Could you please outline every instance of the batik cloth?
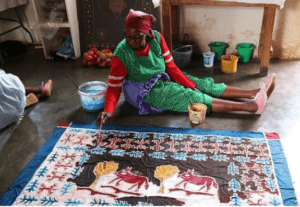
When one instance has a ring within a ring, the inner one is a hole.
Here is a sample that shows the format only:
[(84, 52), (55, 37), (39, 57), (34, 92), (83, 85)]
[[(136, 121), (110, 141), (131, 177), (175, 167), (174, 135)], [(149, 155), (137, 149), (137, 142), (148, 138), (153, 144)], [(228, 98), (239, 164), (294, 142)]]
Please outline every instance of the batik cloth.
[(99, 129), (96, 124), (80, 123), (68, 123), (62, 122), (53, 133), (47, 142), (9, 188), (0, 200), (0, 205), (35, 206), (142, 206), (249, 206), (257, 205), (262, 206), (297, 205), (296, 197), (285, 156), (277, 133), (247, 132), (219, 130), (189, 129), (141, 126), (103, 125), (100, 137), (94, 135)]

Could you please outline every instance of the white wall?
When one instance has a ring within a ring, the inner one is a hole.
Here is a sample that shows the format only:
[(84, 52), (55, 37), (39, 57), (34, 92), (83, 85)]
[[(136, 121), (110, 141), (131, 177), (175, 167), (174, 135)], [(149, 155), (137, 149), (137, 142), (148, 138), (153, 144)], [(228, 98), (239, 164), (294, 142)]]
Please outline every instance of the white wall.
[(236, 45), (241, 42), (247, 42), (252, 43), (257, 46), (259, 44), (260, 28), (263, 11), (263, 9), (238, 7), (227, 7), (189, 6), (183, 6), (182, 11), (181, 34), (188, 33), (195, 46), (195, 52), (197, 53), (210, 50), (208, 44), (215, 41), (219, 41), (227, 43), (230, 46), (226, 49), (227, 54), (235, 52)]
[[(180, 7), (181, 19), (180, 31), (182, 40), (184, 33), (190, 34), (190, 39), (195, 43), (195, 52), (199, 54), (210, 49), (207, 44), (216, 41), (220, 41), (230, 44), (226, 51), (227, 54), (237, 52), (236, 47), (237, 44), (243, 42), (253, 43), (255, 46), (254, 57), (257, 57), (259, 41), (263, 15), (263, 8), (249, 7), (231, 7), (187, 5)], [(287, 0), (283, 9), (277, 9), (276, 13), (272, 45), (273, 52), (272, 56), (277, 58), (286, 59), (300, 59), (300, 0)]]
[(286, 0), (284, 9), (280, 11), (278, 16), (276, 28), (274, 30), (273, 41), (274, 53), (273, 55), (282, 59), (300, 59), (300, 0)]

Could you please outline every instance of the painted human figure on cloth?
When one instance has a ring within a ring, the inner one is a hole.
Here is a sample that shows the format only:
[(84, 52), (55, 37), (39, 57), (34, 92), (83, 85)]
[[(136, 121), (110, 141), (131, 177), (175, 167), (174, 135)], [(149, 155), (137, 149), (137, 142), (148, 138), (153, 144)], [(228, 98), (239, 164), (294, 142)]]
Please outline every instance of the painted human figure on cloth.
[(109, 0), (109, 8), (114, 14), (117, 18), (120, 16), (126, 7), (127, 5), (125, 1), (123, 0)]

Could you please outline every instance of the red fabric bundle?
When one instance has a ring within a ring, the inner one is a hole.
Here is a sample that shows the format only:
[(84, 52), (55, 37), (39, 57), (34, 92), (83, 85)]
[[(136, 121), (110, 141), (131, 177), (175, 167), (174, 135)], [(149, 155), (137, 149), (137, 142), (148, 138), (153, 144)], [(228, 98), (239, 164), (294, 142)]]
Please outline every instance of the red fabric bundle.
[(135, 11), (131, 9), (130, 10), (130, 11), (126, 18), (125, 23), (125, 28), (130, 28), (138, 30), (147, 34), (148, 34), (151, 29), (151, 27), (155, 21), (156, 20), (154, 16), (150, 14), (147, 14), (143, 12), (139, 11)]

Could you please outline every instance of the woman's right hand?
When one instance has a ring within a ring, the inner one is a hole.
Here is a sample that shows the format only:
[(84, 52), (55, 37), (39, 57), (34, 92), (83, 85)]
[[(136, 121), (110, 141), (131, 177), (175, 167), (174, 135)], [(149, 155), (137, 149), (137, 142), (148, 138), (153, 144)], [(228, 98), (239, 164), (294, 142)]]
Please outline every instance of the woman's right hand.
[(111, 113), (107, 112), (100, 112), (97, 118), (96, 124), (100, 127), (101, 125), (102, 127), (102, 125), (107, 119), (111, 118), (112, 114), (111, 116)]

